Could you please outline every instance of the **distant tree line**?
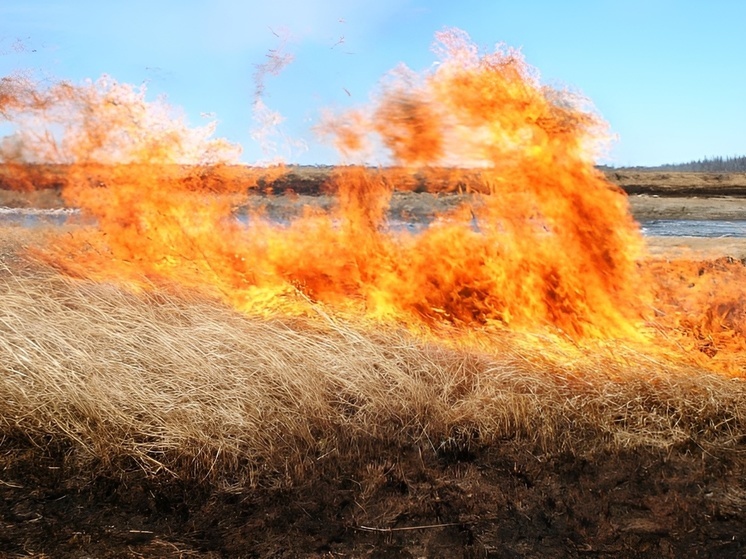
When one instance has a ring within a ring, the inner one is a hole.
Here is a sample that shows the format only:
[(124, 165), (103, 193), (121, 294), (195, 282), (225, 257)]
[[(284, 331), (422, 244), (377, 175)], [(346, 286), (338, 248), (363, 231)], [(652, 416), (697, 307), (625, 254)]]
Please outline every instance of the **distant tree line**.
[(621, 169), (645, 171), (667, 171), (690, 172), (714, 172), (718, 173), (739, 172), (746, 172), (746, 156), (736, 156), (728, 157), (716, 156), (718, 157), (705, 158), (684, 163), (669, 164), (647, 167), (629, 167), (617, 168), (605, 166), (601, 166), (601, 169)]

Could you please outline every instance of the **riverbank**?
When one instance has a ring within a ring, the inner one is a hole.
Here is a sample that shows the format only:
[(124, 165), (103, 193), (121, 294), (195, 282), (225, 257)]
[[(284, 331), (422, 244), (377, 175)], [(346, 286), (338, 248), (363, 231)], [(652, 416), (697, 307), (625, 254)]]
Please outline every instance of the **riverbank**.
[[(636, 220), (643, 221), (661, 219), (746, 220), (746, 174), (678, 173), (659, 173), (607, 171), (607, 180), (628, 192), (630, 209)], [(257, 171), (243, 167), (232, 168), (222, 181), (246, 182), (245, 192), (250, 195), (244, 203), (250, 208), (263, 208), (275, 215), (291, 214), (304, 206), (330, 208), (334, 198), (325, 193), (324, 185), (333, 172), (333, 167), (290, 167), (283, 171), (274, 171), (274, 178), (257, 178)], [(13, 189), (8, 172), (0, 167), (0, 207), (53, 209), (66, 207), (61, 196), (59, 182), (64, 174), (64, 168), (56, 167), (45, 173), (38, 172), (35, 180), (33, 175), (28, 181), (37, 181), (39, 188), (30, 190), (29, 185), (19, 190)], [(394, 192), (390, 215), (394, 217), (406, 216), (416, 219), (424, 219), (436, 212), (447, 211), (462, 202), (469, 195), (451, 191), (435, 193), (418, 189)], [(241, 190), (231, 185), (230, 191)]]

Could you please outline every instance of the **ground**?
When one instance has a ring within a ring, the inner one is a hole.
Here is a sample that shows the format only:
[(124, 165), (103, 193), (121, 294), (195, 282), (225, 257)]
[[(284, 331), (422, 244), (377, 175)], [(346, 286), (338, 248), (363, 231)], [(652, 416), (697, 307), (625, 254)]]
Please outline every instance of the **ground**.
[[(303, 470), (251, 487), (181, 479), (164, 472), (154, 474), (128, 462), (112, 464), (83, 454), (74, 445), (26, 439), (21, 432), (0, 439), (0, 557), (80, 558), (85, 557), (490, 557), (684, 557), (740, 558), (746, 556), (746, 436), (739, 424), (729, 445), (710, 448), (693, 439), (667, 445), (610, 451), (603, 446), (561, 450), (545, 448), (510, 438), (484, 446), (476, 439), (469, 447), (424, 444), (398, 448), (373, 440), (374, 451), (343, 462), (314, 460)], [(630, 197), (632, 212), (639, 218), (745, 219), (740, 198), (657, 197), (646, 193)], [(673, 239), (651, 239), (650, 252), (659, 255), (692, 249), (699, 255), (746, 257), (746, 244), (736, 239)], [(395, 200), (400, 210), (415, 215), (423, 205), (452, 203), (446, 198), (434, 202), (423, 194), (402, 194)], [(15, 257), (0, 243), (4, 263)]]
[[(148, 478), (135, 469), (113, 476), (104, 474), (81, 480), (65, 469), (70, 458), (62, 448), (40, 453), (21, 444), (4, 444), (0, 509), (0, 548), (10, 557), (492, 557), (698, 557), (737, 558), (746, 555), (746, 540), (743, 529), (746, 518), (746, 441), (742, 440), (728, 453), (713, 453), (689, 443), (664, 451), (547, 455), (510, 443), (465, 453), (424, 456), (413, 451), (383, 451), (379, 459), (352, 469), (320, 469), (292, 488), (275, 487), (236, 492), (185, 485), (176, 480)], [(370, 469), (380, 470), (380, 482), (373, 487), (361, 485), (357, 480), (369, 478)]]

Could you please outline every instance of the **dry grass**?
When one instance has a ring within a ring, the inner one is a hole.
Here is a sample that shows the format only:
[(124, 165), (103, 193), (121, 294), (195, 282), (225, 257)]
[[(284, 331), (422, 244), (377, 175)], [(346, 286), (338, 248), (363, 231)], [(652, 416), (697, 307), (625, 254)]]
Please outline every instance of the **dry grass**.
[(642, 446), (669, 448), (681, 443), (694, 444), (707, 451), (728, 449), (746, 437), (746, 383), (663, 363), (635, 350), (608, 343), (582, 349), (549, 337), (493, 336), (489, 350), (457, 349), (420, 341), (404, 331), (336, 321), (320, 311), (318, 319), (268, 319), (246, 317), (197, 294), (155, 292), (134, 294), (116, 286), (71, 280), (19, 260), (0, 266), (0, 437), (29, 439), (42, 446), (54, 443), (79, 456), (81, 464), (115, 467), (135, 462), (149, 473), (168, 472), (186, 479), (235, 484), (292, 481), (310, 467), (350, 460), (372, 460), (380, 450), (419, 447), (422, 452), (439, 454), (509, 440), (543, 453), (571, 452), (580, 454), (601, 448), (610, 450)]

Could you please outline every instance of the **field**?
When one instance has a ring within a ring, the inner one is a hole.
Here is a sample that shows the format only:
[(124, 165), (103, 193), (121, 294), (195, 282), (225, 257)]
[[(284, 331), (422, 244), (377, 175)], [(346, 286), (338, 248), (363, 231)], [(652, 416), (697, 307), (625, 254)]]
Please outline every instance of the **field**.
[[(78, 84), (13, 74), (0, 82), (0, 116), (10, 133), (0, 144), (0, 400), (0, 555), (12, 557), (709, 557), (743, 557), (746, 508), (746, 267), (742, 240), (646, 238), (636, 219), (743, 219), (746, 175), (654, 173), (596, 168), (610, 128), (579, 92), (544, 85), (520, 53), (502, 44), (488, 54), (455, 27), (436, 33), (437, 62), (420, 74), (400, 69), (387, 75), (365, 106), (324, 112), (312, 130), (348, 164), (333, 167), (240, 166), (242, 146), (215, 136), (217, 121), (195, 127), (162, 96), (150, 101), (144, 89), (106, 77)], [(286, 138), (276, 126), (283, 119), (256, 97), (252, 138), (269, 158)], [(258, 67), (258, 80), (279, 67)]]
[[(0, 550), (10, 557), (582, 557), (742, 557), (746, 551), (743, 533), (746, 510), (746, 385), (737, 367), (724, 374), (668, 353), (613, 339), (575, 340), (556, 331), (489, 331), (476, 340), (445, 343), (419, 334), (396, 324), (350, 319), (312, 301), (303, 316), (260, 316), (239, 312), (211, 294), (164, 283), (134, 290), (113, 281), (92, 281), (58, 273), (33, 248), (49, 243), (44, 230), (5, 227), (0, 230), (0, 362)], [(678, 257), (700, 262), (700, 277), (720, 268), (739, 274), (746, 251), (738, 240), (651, 239), (647, 261), (652, 267)], [(731, 198), (695, 198), (677, 182), (659, 199), (653, 191), (630, 197), (634, 216), (735, 218), (741, 201)], [(263, 186), (295, 193), (273, 198), (260, 191), (249, 201), (278, 219), (298, 212), (299, 205), (330, 203), (310, 182)], [(415, 192), (395, 193), (390, 212), (416, 221), (456, 204), (465, 194), (433, 195)], [(30, 194), (2, 193), (18, 207), (60, 204), (51, 188)]]

